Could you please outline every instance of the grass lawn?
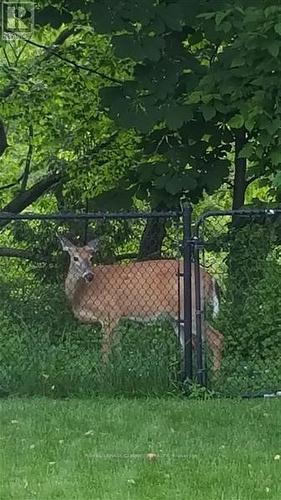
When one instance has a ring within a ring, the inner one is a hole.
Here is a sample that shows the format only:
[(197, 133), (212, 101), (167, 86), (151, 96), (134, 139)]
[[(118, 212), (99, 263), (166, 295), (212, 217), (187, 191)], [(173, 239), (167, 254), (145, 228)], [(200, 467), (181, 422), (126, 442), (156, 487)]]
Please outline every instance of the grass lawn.
[(272, 499), (281, 500), (281, 400), (229, 401), (199, 401), (166, 399), (132, 400), (119, 399), (75, 400), (62, 401), (42, 399), (11, 399), (0, 401), (0, 500), (17, 499), (111, 500), (140, 499), (225, 500)]

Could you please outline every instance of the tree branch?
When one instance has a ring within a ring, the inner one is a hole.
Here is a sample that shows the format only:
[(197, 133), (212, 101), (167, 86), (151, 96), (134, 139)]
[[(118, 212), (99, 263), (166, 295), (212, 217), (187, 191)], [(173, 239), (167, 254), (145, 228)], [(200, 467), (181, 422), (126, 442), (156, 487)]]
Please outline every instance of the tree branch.
[(11, 63), (8, 56), (5, 46), (2, 46), (3, 53), (5, 58), (8, 65), (9, 66), (11, 66)]
[[(26, 208), (36, 201), (49, 190), (55, 188), (60, 182), (67, 181), (68, 179), (67, 175), (62, 173), (57, 173), (53, 174), (50, 174), (42, 179), (37, 183), (30, 188), (24, 191), (21, 190), (15, 198), (4, 207), (0, 211), (0, 213), (15, 214), (19, 213)], [(119, 133), (119, 131), (115, 131), (102, 143), (96, 146), (92, 151), (92, 153), (95, 153), (109, 146)], [(0, 190), (5, 188), (12, 187), (22, 180), (25, 171), (18, 181), (12, 184), (5, 186), (3, 186)], [(1, 228), (5, 226), (9, 223), (9, 219), (0, 221), (0, 226)]]
[[(1, 186), (0, 187), (0, 191), (4, 190), (9, 189), (16, 186), (17, 185), (21, 182), (23, 178), (24, 172), (22, 172), (22, 173), (17, 179), (17, 180), (5, 185)], [(22, 159), (19, 164), (19, 167), (21, 167), (24, 161), (24, 159)]]
[(22, 173), (20, 177), (15, 181), (11, 183), (0, 187), (0, 191), (4, 190), (9, 189), (16, 186), (17, 185), (22, 181), (24, 173)]
[[(34, 202), (49, 190), (55, 186), (64, 176), (60, 173), (55, 174), (50, 174), (49, 176), (45, 177), (26, 191), (22, 191), (10, 202), (6, 206), (2, 208), (1, 212), (7, 213), (16, 214), (20, 212), (26, 208)], [(0, 228), (6, 225), (10, 222), (5, 220), (0, 222)]]
[(0, 257), (17, 258), (30, 260), (36, 262), (44, 262), (48, 263), (51, 262), (51, 259), (46, 257), (46, 256), (41, 255), (37, 255), (33, 253), (29, 250), (12, 248), (4, 247), (0, 247)]
[(246, 131), (243, 127), (236, 132), (235, 137), (235, 171), (234, 175), (233, 198), (232, 209), (240, 209), (244, 204), (245, 200), (246, 182), (247, 162), (246, 158), (241, 158), (240, 153), (242, 149), (245, 145), (247, 141)]
[(2, 120), (0, 118), (0, 156), (2, 156), (5, 151), (6, 150), (8, 146), (6, 134), (4, 124)]
[(27, 39), (21, 35), (17, 34), (17, 38), (18, 37), (27, 43), (38, 48), (44, 49), (45, 51), (49, 51), (50, 55), (52, 55), (61, 60), (71, 65), (77, 69), (79, 69), (87, 71), (96, 75), (104, 79), (113, 83), (123, 84), (124, 82), (123, 81), (109, 76), (99, 71), (84, 65), (79, 64), (67, 58), (62, 56), (56, 52), (54, 51), (55, 45), (51, 46), (47, 46)]
[(247, 179), (245, 185), (246, 183), (246, 188), (253, 182), (261, 177), (258, 175), (253, 175), (251, 178)]
[[(37, 69), (38, 67), (42, 62), (47, 60), (57, 53), (55, 52), (66, 40), (68, 38), (75, 32), (74, 28), (70, 28), (72, 29), (67, 29), (62, 32), (50, 46), (45, 46), (46, 53), (44, 57), (36, 58), (35, 64)], [(6, 98), (10, 96), (17, 87), (19, 82), (17, 81), (13, 81), (6, 86), (0, 93), (0, 98)], [(30, 70), (28, 67), (28, 71), (23, 75), (27, 77)], [(29, 41), (20, 36), (27, 44)]]
[(23, 173), (22, 176), (21, 190), (24, 191), (26, 190), (29, 175), (33, 151), (33, 127), (31, 123), (29, 126), (29, 145), (26, 160), (25, 168)]

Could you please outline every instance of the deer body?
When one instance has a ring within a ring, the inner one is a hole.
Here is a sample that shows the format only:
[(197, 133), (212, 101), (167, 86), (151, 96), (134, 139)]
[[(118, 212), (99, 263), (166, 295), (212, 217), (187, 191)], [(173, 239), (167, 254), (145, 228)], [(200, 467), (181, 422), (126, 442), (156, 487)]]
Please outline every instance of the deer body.
[[(112, 344), (112, 337), (114, 329), (121, 318), (126, 318), (144, 322), (149, 322), (163, 316), (170, 319), (177, 335), (178, 335), (178, 317), (183, 318), (183, 278), (180, 276), (183, 270), (183, 263), (176, 260), (157, 260), (134, 262), (128, 264), (98, 265), (92, 268), (90, 262), (93, 243), (85, 247), (78, 248), (63, 239), (63, 248), (69, 252), (71, 259), (69, 268), (65, 283), (65, 292), (71, 304), (74, 315), (79, 321), (88, 323), (101, 322), (104, 334), (103, 349), (105, 353), (109, 351)], [(206, 337), (215, 356), (214, 368), (216, 369), (220, 366), (220, 362), (223, 340), (222, 335), (209, 325), (206, 329)], [(201, 296), (205, 295), (215, 311), (217, 309), (218, 301), (214, 280), (207, 272), (202, 269), (202, 287), (204, 291)], [(195, 303), (194, 273), (192, 273), (192, 303)], [(183, 328), (180, 326), (180, 340), (183, 347), (184, 343)], [(193, 307), (192, 322), (194, 332), (195, 330), (195, 311)], [(77, 271), (79, 258), (80, 272)]]

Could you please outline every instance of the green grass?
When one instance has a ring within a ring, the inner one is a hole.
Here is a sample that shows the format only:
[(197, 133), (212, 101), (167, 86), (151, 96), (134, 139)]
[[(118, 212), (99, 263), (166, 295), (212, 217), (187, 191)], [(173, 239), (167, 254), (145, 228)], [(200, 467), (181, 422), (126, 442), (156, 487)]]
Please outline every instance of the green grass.
[[(281, 460), (277, 460), (281, 452), (281, 400), (227, 401), (220, 400), (196, 401), (173, 399), (149, 399), (145, 400), (105, 399), (87, 400), (10, 399), (2, 400), (0, 410), (0, 500), (16, 499), (21, 500), (37, 498), (41, 500), (53, 499), (76, 500), (174, 499), (191, 500), (259, 500), (281, 498)], [(147, 456), (149, 452), (157, 454), (156, 460), (149, 460)]]

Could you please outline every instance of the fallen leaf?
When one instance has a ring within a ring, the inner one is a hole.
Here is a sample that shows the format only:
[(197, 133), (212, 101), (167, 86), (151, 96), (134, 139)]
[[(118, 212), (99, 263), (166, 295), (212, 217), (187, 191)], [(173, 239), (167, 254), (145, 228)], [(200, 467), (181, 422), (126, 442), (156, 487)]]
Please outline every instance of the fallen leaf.
[(91, 430), (88, 430), (87, 433), (86, 431), (84, 435), (86, 436), (90, 436), (94, 434), (94, 432), (91, 428)]

